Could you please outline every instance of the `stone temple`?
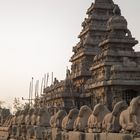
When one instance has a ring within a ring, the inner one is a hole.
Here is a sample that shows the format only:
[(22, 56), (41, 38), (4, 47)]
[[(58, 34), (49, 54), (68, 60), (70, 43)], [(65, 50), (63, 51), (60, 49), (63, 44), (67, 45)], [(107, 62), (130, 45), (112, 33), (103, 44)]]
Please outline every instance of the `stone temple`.
[(54, 83), (50, 86), (44, 89), (44, 93), (38, 102), (38, 104), (42, 104), (51, 109), (51, 111), (56, 112), (60, 109), (64, 108), (68, 111), (75, 106), (79, 108), (83, 105), (87, 105), (93, 109), (96, 103), (102, 102), (108, 106), (111, 110), (113, 104), (118, 101), (122, 99), (129, 103), (131, 99), (139, 95), (140, 95), (140, 52), (135, 52), (133, 48), (138, 42), (134, 37), (132, 37), (131, 32), (127, 27), (127, 22), (125, 18), (121, 15), (121, 12), (118, 6), (114, 9), (115, 3), (111, 0), (95, 0), (95, 3), (91, 4), (87, 11), (87, 18), (85, 18), (82, 24), (82, 30), (78, 36), (80, 40), (73, 48), (73, 54), (70, 60), (71, 64), (71, 70), (67, 70), (66, 78), (62, 81), (58, 81), (55, 77)]
[(82, 30), (78, 36), (80, 40), (73, 48), (73, 54), (70, 60), (71, 64), (71, 70), (67, 69), (65, 79), (59, 82), (55, 77), (53, 84), (44, 88), (42, 96), (35, 99), (35, 103), (33, 107), (27, 107), (22, 110), (18, 110), (15, 115), (9, 114), (9, 111), (0, 109), (0, 140), (140, 140), (140, 52), (136, 52), (133, 48), (138, 42), (132, 35), (130, 30), (128, 28), (126, 19), (121, 15), (121, 11), (118, 5), (114, 4), (113, 0), (95, 0), (87, 10), (87, 18), (85, 18), (82, 24)]

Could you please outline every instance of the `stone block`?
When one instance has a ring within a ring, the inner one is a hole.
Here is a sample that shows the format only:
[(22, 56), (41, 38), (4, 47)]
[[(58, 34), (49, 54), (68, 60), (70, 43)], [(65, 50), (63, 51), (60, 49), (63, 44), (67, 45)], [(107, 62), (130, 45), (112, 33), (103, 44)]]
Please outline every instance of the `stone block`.
[(69, 132), (69, 139), (67, 140), (85, 140), (85, 138), (86, 134), (82, 132), (71, 132), (73, 131)]
[(100, 135), (100, 139), (98, 140), (133, 140), (133, 136), (130, 134), (126, 134), (112, 133), (101, 133)]

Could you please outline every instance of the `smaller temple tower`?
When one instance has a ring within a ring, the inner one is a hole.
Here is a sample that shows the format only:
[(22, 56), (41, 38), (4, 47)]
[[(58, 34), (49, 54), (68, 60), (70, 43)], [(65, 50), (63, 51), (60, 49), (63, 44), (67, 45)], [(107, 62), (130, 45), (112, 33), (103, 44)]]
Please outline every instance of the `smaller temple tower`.
[(111, 107), (114, 103), (115, 102), (122, 99), (126, 100), (128, 104), (132, 98), (137, 96), (140, 95), (140, 53), (135, 52), (133, 48), (138, 42), (135, 38), (132, 37), (131, 33), (127, 27), (127, 23), (126, 19), (122, 16), (121, 17), (121, 12), (118, 6), (116, 5), (113, 11), (114, 15), (110, 18), (108, 22), (107, 27), (108, 32), (105, 39), (99, 45), (101, 52), (94, 57), (94, 61), (92, 66), (90, 69), (92, 72), (92, 76), (90, 84), (88, 83), (86, 87), (88, 91), (92, 93), (92, 102), (96, 103), (101, 102), (108, 105), (108, 106), (111, 110)]
[(68, 113), (68, 111), (76, 106), (75, 103), (75, 99), (77, 96), (77, 95), (74, 90), (73, 88), (73, 84), (71, 78), (70, 70), (67, 69), (66, 73), (66, 77), (65, 80), (59, 81), (55, 78), (54, 77), (54, 81), (52, 85), (48, 87), (47, 86), (44, 90), (44, 92), (41, 98), (40, 97), (41, 101), (40, 99), (40, 104), (43, 104), (52, 114), (57, 112), (57, 111), (61, 109), (65, 109)]

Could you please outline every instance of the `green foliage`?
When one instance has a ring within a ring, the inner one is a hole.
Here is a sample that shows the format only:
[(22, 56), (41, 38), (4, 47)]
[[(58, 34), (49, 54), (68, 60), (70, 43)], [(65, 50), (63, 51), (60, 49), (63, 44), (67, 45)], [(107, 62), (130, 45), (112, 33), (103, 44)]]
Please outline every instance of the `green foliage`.
[(19, 98), (14, 98), (13, 106), (14, 112), (16, 112), (23, 109), (24, 106)]

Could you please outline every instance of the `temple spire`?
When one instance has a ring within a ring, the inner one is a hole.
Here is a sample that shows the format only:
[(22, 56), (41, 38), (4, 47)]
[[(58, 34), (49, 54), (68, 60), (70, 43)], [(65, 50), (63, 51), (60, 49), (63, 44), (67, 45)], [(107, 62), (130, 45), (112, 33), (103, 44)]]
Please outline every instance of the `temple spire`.
[(121, 16), (121, 11), (118, 5), (115, 5), (114, 10), (113, 11), (114, 15), (119, 16)]

